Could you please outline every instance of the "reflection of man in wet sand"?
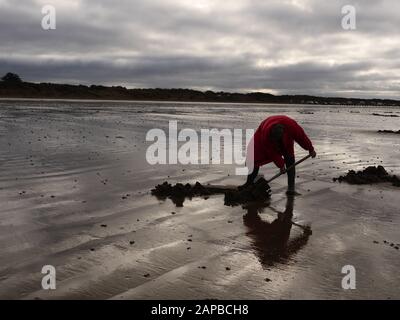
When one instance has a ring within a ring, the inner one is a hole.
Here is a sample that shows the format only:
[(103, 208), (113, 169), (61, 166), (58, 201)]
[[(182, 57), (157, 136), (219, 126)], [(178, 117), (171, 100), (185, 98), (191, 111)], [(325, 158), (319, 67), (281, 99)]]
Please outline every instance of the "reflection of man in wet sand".
[[(248, 150), (246, 163), (252, 171), (248, 176), (244, 186), (251, 184), (257, 176), (260, 166), (273, 162), (283, 172), (287, 168), (295, 163), (294, 146), (295, 141), (304, 149), (308, 151), (313, 158), (316, 156), (312, 143), (300, 125), (294, 120), (286, 116), (280, 115), (268, 117), (260, 124), (251, 141)], [(295, 189), (295, 169), (294, 166), (291, 170), (287, 171), (288, 179), (288, 187), (287, 194), (296, 194)]]
[(258, 213), (263, 211), (263, 210), (266, 205), (254, 204), (250, 204), (246, 207), (247, 213), (243, 218), (245, 226), (249, 229), (247, 235), (252, 238), (255, 251), (263, 266), (269, 266), (274, 264), (274, 262), (282, 262), (282, 259), (286, 259), (299, 250), (305, 245), (309, 237), (310, 233), (305, 232), (289, 241), (289, 239), (292, 223), (294, 200), (294, 196), (289, 196), (287, 199), (286, 208), (284, 212), (279, 212), (277, 218), (271, 223), (262, 220)]

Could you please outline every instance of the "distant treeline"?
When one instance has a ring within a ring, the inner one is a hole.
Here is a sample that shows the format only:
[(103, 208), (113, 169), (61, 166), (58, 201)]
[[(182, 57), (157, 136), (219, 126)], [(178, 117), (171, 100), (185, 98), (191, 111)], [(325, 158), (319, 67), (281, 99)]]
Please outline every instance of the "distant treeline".
[(206, 102), (260, 103), (313, 104), (340, 105), (363, 105), (386, 106), (400, 106), (400, 101), (396, 100), (382, 99), (359, 99), (353, 98), (321, 97), (305, 95), (274, 95), (260, 92), (244, 93), (235, 93), (207, 91), (206, 92), (188, 89), (130, 89), (120, 86), (113, 86), (109, 87), (100, 85), (90, 85), (92, 86), (46, 83), (34, 83), (22, 81), (18, 75), (9, 73), (4, 76), (0, 82), (0, 98), (37, 98), (60, 99), (92, 99), (115, 100), (138, 100), (171, 101)]

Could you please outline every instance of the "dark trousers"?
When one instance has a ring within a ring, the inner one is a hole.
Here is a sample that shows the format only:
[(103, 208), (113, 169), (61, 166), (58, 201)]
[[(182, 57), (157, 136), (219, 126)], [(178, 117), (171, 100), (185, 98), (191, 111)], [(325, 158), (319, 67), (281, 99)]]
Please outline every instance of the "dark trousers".
[[(296, 173), (295, 171), (295, 167), (294, 167), (287, 171), (288, 185), (288, 190), (295, 190), (295, 177)], [(287, 169), (295, 163), (295, 159), (294, 156), (285, 156), (285, 163)]]
[[(293, 168), (287, 171), (288, 183), (288, 190), (294, 190), (295, 188), (295, 167), (293, 167)], [(259, 167), (255, 165), (253, 172), (248, 175), (246, 184), (252, 183), (257, 176), (259, 171)], [(284, 156), (284, 157), (286, 168), (288, 168), (294, 164), (296, 159), (292, 156)]]

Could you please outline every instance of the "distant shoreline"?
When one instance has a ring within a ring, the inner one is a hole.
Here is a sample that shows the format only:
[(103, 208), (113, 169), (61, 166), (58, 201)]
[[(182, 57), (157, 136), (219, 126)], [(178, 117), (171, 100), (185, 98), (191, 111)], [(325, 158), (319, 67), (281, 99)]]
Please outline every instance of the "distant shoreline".
[(400, 106), (400, 102), (398, 105), (368, 105), (370, 104), (362, 105), (338, 104), (318, 104), (296, 103), (281, 103), (277, 102), (273, 103), (261, 102), (224, 102), (202, 101), (185, 101), (163, 100), (136, 100), (114, 99), (92, 99), (70, 98), (31, 98), (9, 97), (0, 97), (0, 102), (13, 101), (13, 102), (24, 101), (29, 101), (36, 102), (34, 101), (63, 102), (74, 102), (97, 103), (101, 102), (114, 103), (137, 103), (170, 104), (172, 103), (177, 104), (201, 104), (208, 105), (206, 104), (227, 105), (225, 104), (234, 105), (263, 105), (267, 106), (280, 105), (288, 105), (310, 107), (314, 106), (318, 107), (322, 106), (331, 107), (373, 107)]
[(308, 105), (345, 106), (400, 106), (400, 100), (384, 99), (367, 99), (335, 97), (327, 97), (304, 95), (274, 95), (267, 93), (260, 92), (240, 93), (205, 91), (201, 91), (189, 89), (163, 89), (159, 88), (151, 89), (130, 89), (120, 86), (114, 86), (110, 87), (99, 85), (77, 85), (46, 83), (39, 83), (23, 82), (17, 75), (13, 74), (13, 79), (0, 81), (0, 97), (1, 101), (8, 100), (53, 100), (74, 101), (78, 100), (93, 101), (112, 101), (119, 102), (123, 101), (132, 102), (153, 102), (192, 103), (218, 103), (251, 104), (285, 104)]

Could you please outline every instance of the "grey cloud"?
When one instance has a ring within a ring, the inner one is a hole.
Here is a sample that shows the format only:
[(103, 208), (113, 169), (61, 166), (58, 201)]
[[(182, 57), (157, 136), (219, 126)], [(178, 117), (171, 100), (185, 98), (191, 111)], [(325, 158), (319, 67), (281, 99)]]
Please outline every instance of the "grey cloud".
[[(371, 96), (385, 96), (399, 98), (397, 72), (400, 68), (400, 60), (397, 54), (400, 40), (396, 33), (399, 15), (400, 3), (395, 0), (373, 0), (352, 1), (357, 10), (357, 31), (346, 31), (341, 28), (341, 7), (350, 1), (345, 0), (327, 1), (308, 0), (284, 1), (252, 1), (238, 0), (212, 1), (154, 0), (150, 1), (124, 0), (81, 0), (77, 6), (67, 1), (54, 2), (57, 12), (57, 30), (45, 31), (40, 28), (41, 1), (23, 0), (17, 7), (13, 1), (0, 0), (0, 72), (14, 71), (20, 74), (25, 80), (124, 85), (128, 87), (186, 87), (236, 91), (269, 90), (282, 94), (301, 94)], [(193, 3), (198, 4), (212, 2), (211, 8), (194, 8)]]

